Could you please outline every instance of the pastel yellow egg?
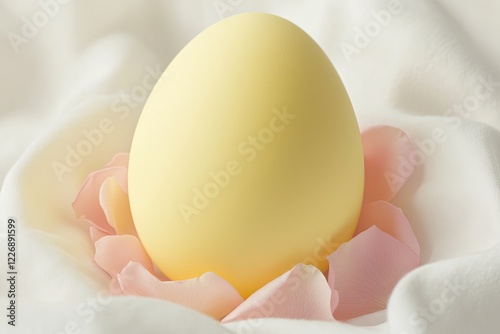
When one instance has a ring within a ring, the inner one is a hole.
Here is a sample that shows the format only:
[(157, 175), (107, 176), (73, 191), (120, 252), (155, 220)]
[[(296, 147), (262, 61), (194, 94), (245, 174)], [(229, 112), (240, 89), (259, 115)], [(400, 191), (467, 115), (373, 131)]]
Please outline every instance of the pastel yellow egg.
[(244, 298), (300, 262), (315, 265), (324, 272), (328, 267), (326, 256), (342, 243), (352, 238), (362, 202), (364, 178), (362, 147), (358, 125), (348, 96), (342, 82), (328, 57), (309, 35), (288, 20), (268, 14), (250, 13), (226, 18), (206, 29), (185, 46), (169, 65), (149, 97), (136, 128), (131, 149), (129, 169), (129, 191), (131, 210), (138, 234), (147, 252), (163, 273), (173, 280), (189, 279), (212, 271), (230, 282)]

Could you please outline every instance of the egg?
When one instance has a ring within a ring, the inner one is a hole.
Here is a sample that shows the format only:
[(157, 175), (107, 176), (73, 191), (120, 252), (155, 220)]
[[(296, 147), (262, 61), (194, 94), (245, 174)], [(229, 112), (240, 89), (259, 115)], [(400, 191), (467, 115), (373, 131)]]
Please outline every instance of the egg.
[(171, 62), (154, 88), (141, 114), (132, 142), (129, 166), (129, 191), (131, 211), (138, 235), (150, 257), (162, 272), (172, 280), (182, 280), (198, 277), (207, 272), (213, 272), (228, 281), (245, 298), (298, 263), (312, 264), (324, 272), (328, 267), (326, 256), (351, 238), (356, 226), (362, 201), (364, 180), (363, 156), (359, 129), (350, 100), (342, 82), (328, 57), (310, 36), (288, 20), (270, 14), (248, 13), (226, 18), (207, 28), (186, 45)]

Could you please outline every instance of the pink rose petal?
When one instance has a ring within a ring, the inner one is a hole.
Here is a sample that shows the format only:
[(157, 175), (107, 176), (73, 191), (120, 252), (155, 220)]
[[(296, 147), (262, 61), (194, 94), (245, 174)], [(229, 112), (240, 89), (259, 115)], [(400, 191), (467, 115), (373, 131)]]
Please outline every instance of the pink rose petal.
[(331, 302), (332, 292), (323, 274), (316, 268), (310, 265), (298, 264), (292, 269), (269, 283), (254, 293), (223, 320), (223, 322), (228, 322), (253, 318), (273, 317), (282, 318), (317, 320), (333, 320), (331, 312)]
[(108, 177), (114, 176), (118, 184), (126, 191), (127, 187), (127, 168), (123, 167), (109, 167), (93, 172), (88, 176), (76, 198), (72, 205), (77, 218), (84, 218), (88, 220), (98, 229), (108, 234), (115, 234), (114, 230), (107, 222), (106, 216), (100, 205), (99, 196), (101, 186)]
[(119, 281), (117, 277), (112, 277), (109, 283), (109, 289), (110, 293), (114, 296), (126, 296), (121, 287)]
[(103, 237), (109, 235), (99, 230), (92, 226), (91, 225), (89, 229), (91, 238), (94, 243), (96, 242)]
[(123, 270), (118, 276), (119, 282), (125, 294), (153, 297), (162, 299), (183, 305), (192, 308), (217, 319), (221, 319), (242, 302), (243, 298), (238, 293), (229, 283), (215, 274), (209, 272), (204, 274), (200, 277), (182, 281), (170, 281), (162, 282), (139, 263), (131, 262)]
[(409, 222), (401, 209), (385, 201), (376, 201), (363, 206), (354, 236), (355, 236), (373, 226), (377, 226), (381, 230), (397, 239), (413, 250), (416, 256), (420, 258), (420, 247), (417, 239), (413, 231)]
[(334, 285), (339, 294), (339, 304), (332, 316), (339, 320), (346, 320), (385, 309), (390, 295), (397, 282), (407, 273), (419, 265), (419, 258), (411, 249), (398, 240), (376, 227), (373, 226), (341, 246), (327, 258), (329, 262), (329, 281), (330, 287)]
[(128, 167), (129, 159), (129, 153), (121, 152), (122, 153), (117, 153), (107, 165), (106, 163), (106, 167)]
[(96, 253), (95, 254), (95, 262), (112, 277), (116, 277), (128, 264), (131, 261), (138, 262), (151, 272), (155, 271), (151, 261), (138, 238), (130, 235), (111, 235), (100, 238), (95, 244)]
[[(120, 280), (117, 278), (119, 277), (113, 277), (109, 283), (109, 292), (114, 296), (124, 296), (128, 295), (124, 292), (123, 291), (122, 287), (120, 284)], [(129, 262), (132, 263), (137, 263), (135, 262)], [(120, 274), (117, 275), (120, 276)]]
[(409, 161), (410, 155), (416, 151), (408, 136), (402, 130), (388, 126), (377, 126), (368, 129), (361, 134), (364, 153), (365, 171), (365, 184), (364, 203), (369, 203), (376, 200), (384, 200), (389, 201), (399, 191), (406, 181), (409, 176), (413, 173), (414, 168)]
[(335, 278), (333, 270), (328, 269), (327, 281), (331, 291), (331, 296), (330, 307), (332, 314), (336, 309), (338, 307), (339, 301), (339, 294), (337, 290), (335, 288)]
[(105, 180), (100, 189), (99, 197), (101, 209), (102, 208), (108, 222), (114, 229), (117, 234), (128, 234), (137, 236), (137, 234), (131, 214), (128, 194), (124, 192), (117, 182), (115, 177), (110, 177)]

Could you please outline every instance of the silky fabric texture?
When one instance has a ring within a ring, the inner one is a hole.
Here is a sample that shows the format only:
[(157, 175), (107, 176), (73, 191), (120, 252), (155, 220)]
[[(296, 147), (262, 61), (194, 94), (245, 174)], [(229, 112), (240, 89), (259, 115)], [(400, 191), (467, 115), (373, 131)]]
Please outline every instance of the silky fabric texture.
[[(17, 221), (17, 327), (8, 326), (2, 310), (1, 333), (58, 333), (79, 330), (83, 333), (415, 333), (496, 333), (500, 325), (500, 245), (499, 152), (500, 45), (498, 41), (500, 1), (382, 1), (376, 0), (256, 1), (84, 1), (4, 1), (0, 2), (1, 13), (0, 66), (0, 141), (0, 178), (2, 185), (0, 196), (1, 276), (7, 272), (6, 222), (11, 216)], [(402, 279), (393, 292), (386, 312), (354, 319), (349, 323), (280, 319), (255, 319), (221, 325), (206, 316), (172, 303), (140, 297), (108, 297), (108, 277), (92, 261), (93, 250), (87, 227), (76, 222), (70, 205), (88, 173), (105, 165), (115, 153), (129, 150), (135, 125), (152, 86), (175, 55), (200, 31), (224, 17), (250, 11), (270, 12), (292, 21), (312, 36), (330, 57), (346, 86), (362, 129), (380, 123), (400, 127), (409, 134), (418, 149), (410, 160), (403, 160), (392, 178), (414, 167), (414, 173), (394, 200), (410, 220), (421, 246), (422, 266)], [(7, 310), (7, 280), (0, 279), (0, 309)]]

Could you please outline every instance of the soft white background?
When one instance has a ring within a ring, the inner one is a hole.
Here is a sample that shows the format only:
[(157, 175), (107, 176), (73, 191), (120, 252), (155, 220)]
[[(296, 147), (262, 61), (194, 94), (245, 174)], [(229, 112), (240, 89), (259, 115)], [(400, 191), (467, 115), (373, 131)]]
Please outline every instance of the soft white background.
[[(0, 10), (0, 181), (3, 185), (0, 195), (0, 233), (5, 233), (6, 217), (15, 216), (19, 222), (18, 263), (18, 328), (6, 328), (4, 310), (0, 314), (2, 333), (61, 333), (75, 324), (85, 333), (232, 333), (261, 333), (497, 333), (500, 327), (500, 246), (500, 230), (499, 165), (500, 145), (499, 86), (470, 113), (452, 121), (444, 116), (451, 107), (471, 99), (482, 77), (500, 81), (500, 0), (457, 1), (449, 0), (433, 1), (401, 0), (404, 10), (398, 14), (356, 54), (346, 58), (341, 48), (342, 43), (353, 44), (357, 30), (374, 21), (371, 12), (386, 9), (388, 2), (383, 0), (294, 0), (282, 1), (220, 0), (231, 9), (219, 15), (212, 0), (157, 1), (109, 0), (74, 0), (52, 7), (54, 15), (15, 50), (9, 40), (10, 32), (22, 36), (23, 26), (41, 11), (41, 3), (55, 3), (51, 1), (1, 0)], [(417, 142), (429, 143), (435, 131), (443, 133), (445, 139), (428, 145), (424, 160), (396, 200), (408, 216), (421, 243), (424, 266), (405, 277), (394, 291), (387, 313), (388, 322), (375, 327), (356, 327), (344, 324), (269, 319), (223, 326), (195, 312), (161, 301), (137, 298), (97, 299), (98, 311), (88, 312), (91, 303), (106, 286), (106, 276), (90, 261), (92, 250), (85, 227), (75, 224), (70, 204), (87, 173), (107, 162), (114, 153), (128, 150), (133, 130), (145, 98), (137, 95), (147, 73), (163, 70), (180, 49), (200, 31), (225, 16), (248, 11), (263, 11), (283, 16), (307, 31), (327, 52), (346, 85), (362, 128), (374, 124), (389, 124), (401, 127)], [(52, 166), (55, 161), (64, 162), (68, 146), (74, 149), (84, 137), (82, 131), (95, 129), (104, 118), (112, 121), (113, 129), (87, 156), (59, 180)], [(6, 245), (2, 242), (0, 254), (0, 310), (6, 308)], [(452, 302), (443, 302), (443, 293), (450, 282), (461, 287)], [(128, 95), (136, 100), (125, 109), (128, 113), (116, 112)]]

